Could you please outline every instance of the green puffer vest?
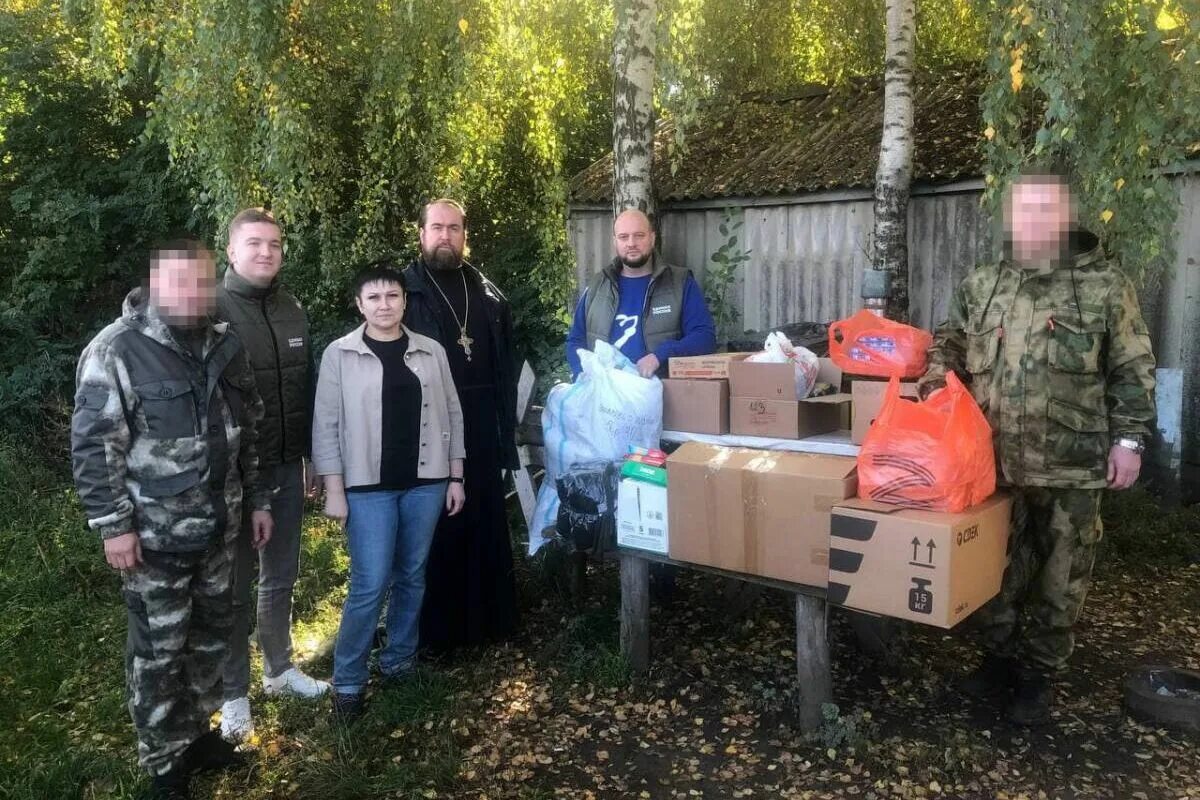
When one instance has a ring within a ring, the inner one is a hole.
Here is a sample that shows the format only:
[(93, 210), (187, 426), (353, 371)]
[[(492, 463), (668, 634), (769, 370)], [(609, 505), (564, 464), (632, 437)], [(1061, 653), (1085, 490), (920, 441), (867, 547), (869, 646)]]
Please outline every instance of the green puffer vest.
[[(682, 338), (681, 320), (684, 286), (690, 270), (669, 264), (656, 257), (642, 315), (641, 329), (647, 352), (652, 353), (664, 342)], [(593, 350), (597, 340), (608, 341), (619, 304), (619, 277), (622, 266), (619, 260), (615, 259), (592, 278), (589, 283), (585, 314), (588, 350)]]
[(265, 410), (258, 434), (258, 451), (263, 468), (293, 462), (310, 454), (311, 416), (314, 389), (313, 362), (307, 315), (298, 301), (276, 281), (266, 288), (255, 287), (229, 267), (217, 292), (218, 318), (229, 322), (248, 354)]

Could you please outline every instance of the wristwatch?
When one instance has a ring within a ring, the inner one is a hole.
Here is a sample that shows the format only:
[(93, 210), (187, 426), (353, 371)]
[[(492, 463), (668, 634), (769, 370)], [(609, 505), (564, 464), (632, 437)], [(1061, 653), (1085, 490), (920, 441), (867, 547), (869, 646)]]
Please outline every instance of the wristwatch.
[(1136, 454), (1140, 455), (1145, 452), (1146, 447), (1144, 443), (1140, 438), (1125, 436), (1117, 439), (1115, 443), (1116, 445), (1132, 451)]

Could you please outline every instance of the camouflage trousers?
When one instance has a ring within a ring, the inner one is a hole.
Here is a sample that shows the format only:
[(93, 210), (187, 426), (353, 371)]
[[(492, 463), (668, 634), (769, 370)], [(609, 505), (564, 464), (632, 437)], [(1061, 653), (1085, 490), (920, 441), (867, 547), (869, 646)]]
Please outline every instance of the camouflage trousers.
[(130, 711), (137, 734), (139, 765), (152, 775), (160, 775), (176, 766), (188, 745), (210, 729), (210, 717), (221, 704), (223, 667), (233, 624), (231, 582), (232, 542), (216, 544), (206, 552), (167, 552), (142, 550), (143, 564), (124, 576), (124, 595), (128, 612), (126, 672)]
[(1016, 658), (1032, 667), (1050, 671), (1063, 666), (1074, 647), (1072, 628), (1081, 613), (1089, 585), (1097, 545), (1103, 533), (1100, 512), (1102, 489), (1013, 488), (1014, 501), (1008, 561), (1000, 593), (975, 614), (975, 624), (982, 632), (985, 649), (997, 655)]

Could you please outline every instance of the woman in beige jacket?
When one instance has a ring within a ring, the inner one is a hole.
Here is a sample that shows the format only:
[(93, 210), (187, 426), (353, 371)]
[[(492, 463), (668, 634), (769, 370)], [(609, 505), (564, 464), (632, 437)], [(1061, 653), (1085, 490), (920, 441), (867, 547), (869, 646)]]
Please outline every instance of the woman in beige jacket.
[(344, 606), (334, 654), (334, 713), (346, 722), (361, 714), (368, 676), (367, 661), (384, 596), (390, 592), (386, 624), (387, 642), (378, 663), (385, 680), (403, 675), (412, 669), (416, 654), (421, 607), (425, 589), (425, 567), (436, 524), (443, 510), (452, 516), (460, 511), (465, 499), (463, 480), (464, 448), (461, 410), (444, 350), (438, 342), (404, 328), (405, 283), (402, 273), (384, 262), (361, 271), (353, 282), (355, 301), (365, 323), (326, 347), (320, 366), (313, 425), (312, 462), (326, 485), (325, 515), (345, 522), (351, 562), (349, 593)]

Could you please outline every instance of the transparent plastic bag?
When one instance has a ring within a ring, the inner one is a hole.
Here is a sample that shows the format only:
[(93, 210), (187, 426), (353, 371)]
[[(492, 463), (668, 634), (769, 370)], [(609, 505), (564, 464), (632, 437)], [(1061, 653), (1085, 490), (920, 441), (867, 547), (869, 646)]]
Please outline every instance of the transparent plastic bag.
[(549, 394), (542, 417), (546, 473), (538, 494), (529, 540), (529, 554), (533, 556), (545, 540), (542, 532), (556, 527), (559, 503), (556, 481), (570, 466), (591, 461), (621, 461), (631, 447), (658, 448), (662, 430), (662, 383), (657, 377), (642, 378), (628, 358), (606, 342), (598, 341), (593, 351), (579, 350), (582, 370), (573, 383), (555, 385)]

